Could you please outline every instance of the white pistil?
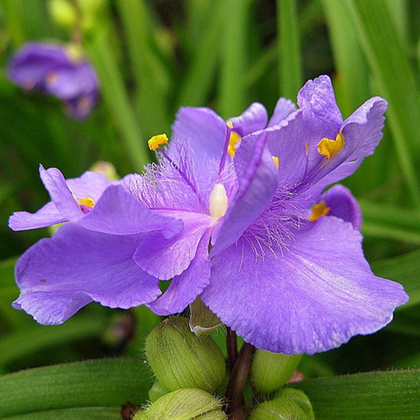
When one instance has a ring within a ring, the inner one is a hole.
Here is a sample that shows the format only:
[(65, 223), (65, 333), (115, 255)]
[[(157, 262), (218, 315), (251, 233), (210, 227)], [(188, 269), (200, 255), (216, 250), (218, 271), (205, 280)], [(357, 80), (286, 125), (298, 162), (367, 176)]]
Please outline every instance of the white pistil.
[(226, 192), (224, 185), (220, 183), (216, 183), (210, 195), (209, 202), (209, 212), (211, 216), (217, 219), (225, 215), (228, 205), (228, 200)]

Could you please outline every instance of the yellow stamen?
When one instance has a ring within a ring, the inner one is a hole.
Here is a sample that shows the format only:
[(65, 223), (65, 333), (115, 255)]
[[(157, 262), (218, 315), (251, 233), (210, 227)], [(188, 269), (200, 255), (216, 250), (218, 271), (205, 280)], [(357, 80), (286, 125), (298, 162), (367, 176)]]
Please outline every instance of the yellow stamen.
[(228, 205), (228, 200), (226, 192), (224, 185), (220, 183), (216, 183), (210, 195), (209, 202), (209, 212), (211, 216), (217, 219), (225, 215)]
[(232, 131), (230, 135), (228, 148), (228, 152), (231, 157), (235, 157), (234, 156), (240, 144), (242, 138), (237, 132), (233, 131)]
[(227, 124), (227, 126), (231, 129), (233, 129), (233, 125), (232, 121), (228, 120), (226, 124)]
[(95, 204), (93, 199), (89, 197), (83, 198), (79, 201), (73, 193), (72, 195), (73, 197), (76, 202), (79, 206), (83, 205), (92, 209), (93, 209), (94, 205)]
[(160, 145), (166, 144), (168, 141), (168, 137), (165, 135), (167, 134), (159, 134), (161, 135), (156, 135), (151, 138), (148, 142), (148, 145), (149, 149), (153, 151), (158, 149)]
[(342, 133), (338, 133), (335, 140), (324, 138), (317, 144), (318, 151), (321, 155), (327, 158), (327, 160), (329, 159), (338, 153), (344, 146), (344, 137)]
[(279, 158), (276, 156), (272, 156), (272, 158), (278, 170), (279, 166)]
[(94, 200), (92, 198), (88, 197), (81, 199), (79, 204), (82, 205), (86, 206), (92, 209), (93, 209), (94, 205)]
[(312, 211), (312, 212), (308, 220), (312, 222), (313, 222), (317, 221), (320, 217), (328, 215), (330, 209), (326, 204), (324, 200), (323, 200), (319, 203), (314, 205)]

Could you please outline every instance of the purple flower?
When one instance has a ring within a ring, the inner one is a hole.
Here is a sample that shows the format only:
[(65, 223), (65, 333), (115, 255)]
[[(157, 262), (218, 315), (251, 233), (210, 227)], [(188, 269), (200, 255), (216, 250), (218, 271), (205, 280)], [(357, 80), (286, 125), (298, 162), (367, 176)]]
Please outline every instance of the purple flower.
[[(163, 135), (153, 137), (148, 144), (158, 153), (159, 164), (149, 165), (143, 175), (132, 174), (112, 183), (89, 181), (87, 173), (77, 180), (65, 180), (55, 168), (40, 173), (53, 201), (35, 214), (15, 213), (9, 221), (12, 228), (31, 228), (68, 220), (52, 238), (42, 240), (27, 251), (16, 264), (16, 275), (21, 294), (13, 305), (30, 313), (42, 324), (55, 324), (63, 322), (88, 302), (95, 301), (107, 306), (126, 308), (145, 303), (157, 314), (167, 315), (184, 310), (198, 295), (223, 322), (256, 347), (276, 352), (310, 354), (339, 346), (355, 335), (375, 332), (391, 321), (394, 309), (409, 300), (401, 285), (374, 275), (363, 255), (359, 230), (362, 218), (356, 200), (344, 186), (336, 185), (324, 192), (326, 187), (353, 173), (364, 158), (372, 153), (381, 139), (386, 102), (378, 96), (370, 99), (344, 121), (337, 107), (330, 79), (322, 76), (305, 84), (298, 96), (298, 110), (290, 100), (280, 99), (270, 120), (264, 107), (255, 102), (240, 116), (226, 122), (208, 108), (181, 108), (174, 125), (171, 143), (166, 150), (161, 147), (168, 139)], [(173, 279), (162, 296), (158, 286), (159, 280)], [(92, 203), (86, 210), (83, 203)]]
[(16, 84), (27, 90), (37, 90), (59, 98), (64, 104), (66, 111), (70, 117), (77, 119), (85, 119), (98, 100), (98, 90), (99, 82), (95, 70), (88, 60), (73, 57), (64, 46), (56, 44), (40, 43), (27, 43), (13, 56), (8, 66), (8, 77)]

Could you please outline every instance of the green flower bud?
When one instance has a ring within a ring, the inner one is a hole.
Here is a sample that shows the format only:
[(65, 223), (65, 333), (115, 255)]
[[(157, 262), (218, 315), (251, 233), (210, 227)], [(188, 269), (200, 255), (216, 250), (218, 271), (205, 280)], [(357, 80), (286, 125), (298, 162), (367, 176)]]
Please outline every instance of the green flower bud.
[(146, 409), (141, 411), (136, 414), (133, 420), (222, 420), (226, 420), (227, 416), (221, 409), (221, 402), (210, 394), (200, 389), (186, 388), (177, 390), (165, 395), (160, 398)]
[(59, 26), (66, 29), (72, 29), (75, 25), (77, 21), (77, 11), (73, 5), (67, 0), (51, 0), (48, 4), (49, 8), (49, 12), (53, 21)]
[(161, 385), (171, 391), (183, 388), (198, 388), (212, 392), (221, 386), (225, 377), (225, 362), (223, 354), (213, 339), (209, 336), (198, 337), (190, 331), (188, 319), (181, 317), (170, 317), (164, 321), (148, 335), (146, 342), (146, 353), (149, 363)]
[(248, 420), (277, 420), (281, 419), (286, 420), (314, 420), (315, 418), (310, 402), (306, 395), (302, 392), (298, 390), (286, 388), (280, 392), (278, 397), (270, 401), (263, 402), (249, 415)]
[(302, 355), (294, 355), (288, 356), (282, 353), (273, 353), (263, 350), (257, 350), (253, 357), (251, 368), (251, 382), (256, 392), (265, 394), (272, 393), (284, 385), (291, 376), (301, 360)]

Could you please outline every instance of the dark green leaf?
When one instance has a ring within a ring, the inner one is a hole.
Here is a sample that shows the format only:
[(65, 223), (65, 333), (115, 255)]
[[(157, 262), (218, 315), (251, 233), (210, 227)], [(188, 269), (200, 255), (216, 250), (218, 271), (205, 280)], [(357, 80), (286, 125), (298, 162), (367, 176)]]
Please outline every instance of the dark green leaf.
[(414, 420), (419, 418), (420, 408), (420, 370), (411, 370), (367, 373), (334, 377), (311, 379), (293, 385), (306, 393), (311, 401), (317, 420)]
[[(122, 358), (118, 359), (105, 359), (59, 365), (28, 370), (0, 377), (0, 418), (4, 418), (38, 412), (47, 413), (54, 410), (58, 410), (82, 408), (107, 407), (115, 409), (114, 419), (118, 416), (119, 407), (128, 400), (136, 406), (146, 400), (152, 381), (152, 374), (145, 361), (138, 358)], [(27, 417), (29, 418), (42, 418), (41, 417)]]

